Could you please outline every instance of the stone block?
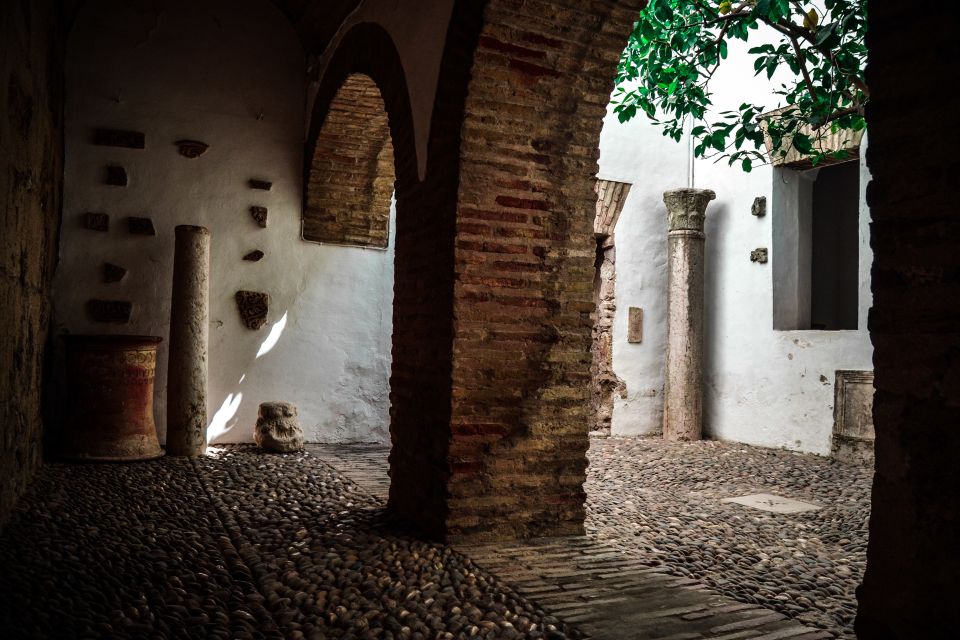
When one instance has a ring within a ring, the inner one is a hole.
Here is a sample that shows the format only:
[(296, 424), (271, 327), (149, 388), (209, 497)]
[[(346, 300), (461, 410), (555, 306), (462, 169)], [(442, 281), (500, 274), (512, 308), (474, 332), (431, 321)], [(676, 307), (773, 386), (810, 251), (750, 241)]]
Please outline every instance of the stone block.
[(837, 459), (855, 464), (869, 465), (873, 463), (875, 438), (873, 418), (874, 376), (872, 371), (840, 370), (835, 372), (834, 405), (834, 419), (831, 456)]
[(280, 453), (295, 452), (302, 449), (304, 441), (302, 428), (298, 420), (298, 412), (296, 406), (287, 402), (264, 402), (259, 405), (258, 418), (254, 432), (254, 439), (257, 445), (266, 451)]

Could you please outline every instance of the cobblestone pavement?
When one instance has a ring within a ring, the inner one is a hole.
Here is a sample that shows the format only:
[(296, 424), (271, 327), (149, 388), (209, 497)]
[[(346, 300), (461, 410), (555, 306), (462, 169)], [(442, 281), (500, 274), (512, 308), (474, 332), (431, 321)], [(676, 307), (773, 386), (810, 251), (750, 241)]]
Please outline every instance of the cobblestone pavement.
[[(0, 538), (0, 637), (397, 638), (605, 638), (813, 640), (848, 631), (854, 606), (853, 589), (862, 575), (871, 470), (838, 464), (824, 458), (716, 442), (673, 445), (654, 439), (593, 439), (590, 452), (587, 536), (455, 549), (392, 533), (380, 520), (389, 485), (385, 447), (312, 445), (300, 455), (266, 455), (249, 446), (223, 448), (217, 456), (191, 461), (175, 458), (125, 465), (47, 465)], [(761, 491), (822, 505), (821, 510), (790, 515), (768, 513), (720, 500)]]
[(172, 458), (132, 464), (48, 464), (0, 536), (0, 638), (302, 638), (321, 639), (376, 638), (576, 638), (580, 635), (448, 546), (427, 543), (387, 531), (380, 521), (383, 503), (308, 452), (297, 455), (264, 455), (245, 445), (194, 461)]
[[(592, 438), (589, 452), (587, 538), (672, 575), (691, 578), (741, 603), (759, 605), (830, 632), (831, 636), (853, 638), (852, 624), (856, 606), (854, 590), (863, 576), (873, 469), (835, 462), (829, 458), (725, 442), (667, 443), (658, 438), (613, 438)], [(387, 448), (365, 447), (337, 447), (322, 450), (342, 471), (385, 499), (389, 482), (385, 473)], [(721, 500), (755, 493), (768, 493), (813, 503), (822, 509), (795, 514), (769, 513)], [(517, 548), (512, 556), (504, 548), (472, 551), (471, 556), (503, 577), (510, 575), (492, 558), (508, 558), (519, 564), (534, 550)], [(576, 553), (571, 551), (555, 566), (576, 566)], [(510, 582), (548, 608), (550, 601), (524, 590), (524, 584)], [(582, 623), (582, 617), (566, 615), (562, 607), (553, 609), (573, 623)], [(745, 631), (736, 638), (751, 638), (761, 633)], [(624, 560), (626, 571), (633, 566)]]
[[(667, 443), (658, 438), (594, 438), (589, 451), (587, 533), (629, 553), (654, 560), (673, 574), (692, 577), (741, 602), (760, 604), (845, 637), (853, 637), (852, 624), (856, 609), (855, 590), (864, 573), (873, 469), (836, 462), (828, 458), (726, 442)], [(767, 493), (817, 504), (820, 510), (793, 514), (771, 513), (721, 500), (756, 493)]]

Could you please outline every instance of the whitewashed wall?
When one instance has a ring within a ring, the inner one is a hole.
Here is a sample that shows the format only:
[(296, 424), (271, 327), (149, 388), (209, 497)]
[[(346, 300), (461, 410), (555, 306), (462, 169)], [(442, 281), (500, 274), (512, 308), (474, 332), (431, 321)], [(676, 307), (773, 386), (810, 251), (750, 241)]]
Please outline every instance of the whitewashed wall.
[[(97, 0), (87, 3), (71, 33), (67, 60), (66, 156), (63, 230), (54, 296), (56, 332), (149, 334), (162, 336), (156, 388), (156, 414), (161, 440), (165, 433), (166, 342), (170, 309), (174, 226), (197, 223), (211, 230), (209, 434), (213, 442), (250, 441), (259, 402), (284, 399), (298, 405), (308, 441), (388, 441), (393, 238), (388, 251), (320, 245), (300, 241), (303, 136), (307, 87), (304, 54), (289, 22), (267, 0), (170, 0), (130, 3), (119, 0)], [(272, 296), (267, 326), (256, 332), (243, 327), (233, 297), (238, 289), (264, 291)], [(121, 326), (91, 323), (83, 309), (89, 298), (132, 300), (135, 304), (132, 324)], [(146, 150), (132, 150), (93, 146), (88, 141), (93, 127), (132, 129), (146, 133)], [(126, 189), (102, 185), (102, 171), (110, 162), (125, 166), (131, 179)], [(157, 237), (130, 236), (125, 229), (126, 216), (150, 216), (157, 230)], [(108, 235), (81, 228), (80, 214), (100, 210), (112, 216)], [(185, 137), (209, 143), (207, 154), (193, 160), (179, 156), (173, 142)], [(99, 271), (105, 261), (122, 265), (131, 271), (121, 284), (102, 284)], [(251, 204), (269, 207), (269, 228), (257, 228), (248, 212)], [(247, 188), (250, 177), (273, 181), (269, 193)], [(261, 262), (244, 262), (241, 256), (258, 247), (267, 255)]]
[[(872, 352), (866, 318), (871, 303), (869, 277), (872, 255), (869, 245), (869, 215), (864, 195), (869, 176), (861, 153), (859, 261), (860, 267), (859, 323), (856, 331), (773, 331), (773, 218), (790, 212), (774, 209), (774, 170), (763, 166), (748, 174), (722, 163), (698, 160), (694, 164), (694, 187), (714, 189), (718, 197), (707, 209), (706, 236), (705, 433), (710, 437), (828, 455), (833, 417), (834, 370), (841, 369), (872, 369)], [(612, 426), (613, 434), (649, 434), (661, 430), (666, 323), (666, 215), (661, 192), (688, 184), (689, 140), (674, 143), (641, 116), (623, 125), (609, 112), (601, 136), (600, 177), (634, 184), (615, 230), (617, 279), (613, 361), (614, 370), (626, 384), (626, 398), (616, 398)], [(741, 102), (762, 98), (769, 86), (761, 79), (755, 79), (744, 45), (731, 46), (730, 56), (713, 80), (717, 110), (736, 108)], [(644, 334), (642, 344), (627, 344), (627, 315), (630, 305), (644, 308)], [(751, 215), (751, 204), (756, 196), (767, 196), (768, 215), (759, 219)], [(751, 249), (769, 247), (771, 261), (764, 265), (749, 261)]]

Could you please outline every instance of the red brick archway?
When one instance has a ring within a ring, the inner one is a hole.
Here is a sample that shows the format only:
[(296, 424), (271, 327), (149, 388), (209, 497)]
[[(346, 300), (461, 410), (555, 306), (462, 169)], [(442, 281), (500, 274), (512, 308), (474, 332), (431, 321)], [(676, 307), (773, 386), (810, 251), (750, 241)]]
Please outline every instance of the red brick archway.
[[(434, 352), (436, 393), (416, 392), (409, 366), (417, 359), (401, 360), (414, 333), (404, 334), (403, 320), (414, 298), (400, 287), (402, 274), (425, 258), (422, 246), (400, 241), (407, 223), (398, 203), (397, 271), (392, 401), (391, 510), (437, 536), (460, 541), (582, 533), (585, 495), (583, 491), (590, 419), (591, 316), (595, 250), (593, 224), (599, 135), (619, 56), (642, 1), (585, 3), (573, 0), (532, 3), (495, 0), (457, 4), (451, 24), (432, 124), (427, 179), (418, 198), (442, 197), (442, 206), (433, 209), (435, 266), (433, 295), (442, 294), (449, 317), (432, 325), (449, 341), (446, 353)], [(406, 219), (426, 218), (427, 209), (409, 208)], [(433, 401), (416, 407), (413, 400), (427, 396)], [(427, 326), (410, 322), (408, 330)]]

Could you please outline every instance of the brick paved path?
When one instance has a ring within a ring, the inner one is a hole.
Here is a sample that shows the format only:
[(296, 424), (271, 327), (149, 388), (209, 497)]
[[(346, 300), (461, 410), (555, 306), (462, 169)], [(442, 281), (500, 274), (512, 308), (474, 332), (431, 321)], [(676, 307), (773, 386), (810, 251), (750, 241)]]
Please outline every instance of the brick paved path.
[[(587, 524), (590, 535), (582, 537), (528, 541), (522, 543), (463, 546), (459, 549), (476, 563), (496, 575), (528, 599), (592, 637), (613, 640), (643, 638), (681, 640), (711, 639), (718, 640), (815, 640), (835, 637), (833, 633), (801, 624), (790, 617), (755, 603), (738, 601), (705, 588), (699, 579), (670, 574), (670, 566), (651, 567), (663, 560), (630, 544), (635, 532), (618, 531), (610, 519), (596, 514), (610, 511), (603, 505), (626, 498), (622, 495), (600, 500), (591, 494), (591, 516)], [(311, 450), (373, 495), (385, 500), (390, 483), (386, 475), (388, 448), (372, 446), (313, 446)], [(596, 440), (591, 450), (592, 465), (588, 494), (612, 488), (597, 484), (608, 472), (616, 468), (606, 442)], [(644, 446), (656, 448), (659, 444), (652, 441), (640, 441)], [(627, 465), (630, 459), (619, 457), (616, 464)], [(713, 442), (708, 446), (743, 447)], [(629, 449), (633, 442), (620, 440)]]

